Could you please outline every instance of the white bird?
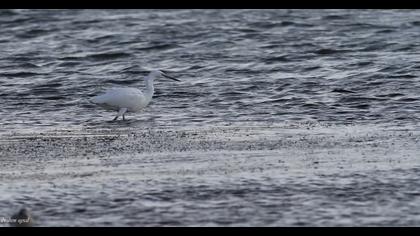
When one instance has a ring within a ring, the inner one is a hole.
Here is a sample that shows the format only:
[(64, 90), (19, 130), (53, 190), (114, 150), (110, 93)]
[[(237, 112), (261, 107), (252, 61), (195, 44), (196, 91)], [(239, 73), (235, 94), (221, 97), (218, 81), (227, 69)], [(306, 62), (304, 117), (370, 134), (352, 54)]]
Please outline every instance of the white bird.
[(145, 79), (146, 85), (146, 89), (142, 91), (136, 88), (114, 88), (107, 90), (104, 94), (96, 96), (90, 99), (91, 102), (100, 106), (108, 110), (118, 111), (118, 113), (113, 120), (117, 120), (119, 116), (122, 116), (125, 121), (125, 112), (137, 112), (148, 105), (152, 99), (154, 92), (154, 88), (153, 83), (155, 78), (161, 76), (177, 81), (181, 81), (169, 76), (162, 71), (158, 70), (153, 70)]

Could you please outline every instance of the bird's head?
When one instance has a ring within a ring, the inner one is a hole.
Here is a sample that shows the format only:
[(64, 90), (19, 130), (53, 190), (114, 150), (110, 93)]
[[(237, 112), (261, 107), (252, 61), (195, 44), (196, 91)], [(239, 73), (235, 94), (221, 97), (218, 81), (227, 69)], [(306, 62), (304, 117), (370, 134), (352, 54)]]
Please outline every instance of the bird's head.
[(154, 70), (150, 72), (149, 77), (154, 78), (160, 77), (164, 77), (172, 80), (180, 82), (181, 81), (177, 79), (170, 76), (166, 74), (167, 73), (161, 70)]

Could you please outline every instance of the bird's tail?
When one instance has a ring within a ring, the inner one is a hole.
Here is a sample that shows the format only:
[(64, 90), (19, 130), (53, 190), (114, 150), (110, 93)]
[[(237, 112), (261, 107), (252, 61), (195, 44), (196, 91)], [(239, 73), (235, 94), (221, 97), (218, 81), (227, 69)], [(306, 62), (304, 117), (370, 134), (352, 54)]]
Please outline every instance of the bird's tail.
[(89, 103), (95, 104), (99, 103), (99, 101), (98, 96), (94, 96), (96, 97), (92, 97), (88, 99)]
[(95, 96), (89, 99), (90, 103), (97, 104), (102, 104), (106, 102), (106, 97), (102, 95), (97, 95), (99, 96)]

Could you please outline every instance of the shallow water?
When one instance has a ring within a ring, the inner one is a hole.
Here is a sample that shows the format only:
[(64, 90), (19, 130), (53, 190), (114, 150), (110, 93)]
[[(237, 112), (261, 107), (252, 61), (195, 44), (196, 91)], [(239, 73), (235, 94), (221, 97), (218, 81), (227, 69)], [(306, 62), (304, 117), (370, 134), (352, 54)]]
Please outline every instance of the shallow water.
[(93, 107), (85, 100), (111, 86), (143, 86), (142, 77), (152, 68), (166, 69), (183, 83), (157, 81), (156, 94), (150, 107), (135, 117), (156, 122), (157, 126), (167, 124), (178, 126), (212, 124), (220, 122), (256, 121), (261, 122), (310, 121), (341, 123), (417, 123), (419, 119), (419, 92), (418, 59), (420, 27), (417, 10), (162, 10), (13, 10), (0, 13), (0, 28), (1, 56), (0, 79), (2, 106), (1, 124), (4, 130), (28, 129), (63, 126), (70, 127), (91, 126), (90, 121), (108, 121), (113, 115)]
[[(419, 169), (420, 137), (419, 116), (418, 37), (420, 33), (419, 10), (59, 10), (2, 10), (0, 14), (0, 125), (0, 219), (9, 217), (22, 206), (30, 208), (37, 226), (364, 226), (418, 226), (420, 221)], [(116, 113), (100, 110), (86, 101), (110, 86), (144, 86), (142, 78), (152, 68), (164, 69), (183, 82), (156, 81), (156, 93), (150, 106), (138, 114), (127, 114), (128, 121), (110, 121)]]

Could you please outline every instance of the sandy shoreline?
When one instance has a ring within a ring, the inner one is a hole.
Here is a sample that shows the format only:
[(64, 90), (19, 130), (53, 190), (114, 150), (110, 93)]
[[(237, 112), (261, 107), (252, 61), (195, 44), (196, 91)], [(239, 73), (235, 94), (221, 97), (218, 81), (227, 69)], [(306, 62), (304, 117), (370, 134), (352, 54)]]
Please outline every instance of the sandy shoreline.
[[(0, 180), (1, 208), (0, 216), (6, 217), (23, 203), (33, 211), (39, 225), (149, 226), (206, 225), (263, 225), (282, 226), (313, 225), (417, 225), (420, 221), (417, 215), (420, 198), (414, 191), (418, 186), (420, 159), (419, 131), (413, 130), (377, 130), (364, 127), (322, 127), (295, 129), (288, 127), (205, 127), (201, 129), (122, 130), (68, 131), (61, 132), (3, 135), (0, 142), (1, 166)], [(399, 210), (408, 208), (410, 213), (396, 214)], [(381, 201), (388, 207), (378, 208)], [(203, 208), (209, 213), (203, 215)], [(377, 196), (372, 199), (369, 194)]]

